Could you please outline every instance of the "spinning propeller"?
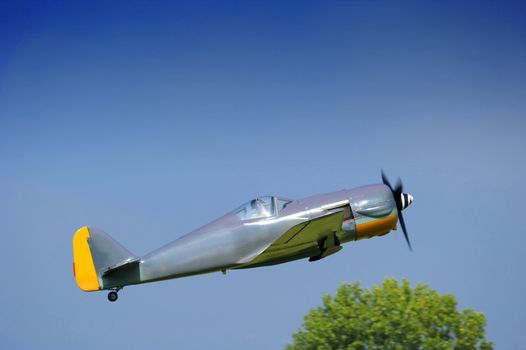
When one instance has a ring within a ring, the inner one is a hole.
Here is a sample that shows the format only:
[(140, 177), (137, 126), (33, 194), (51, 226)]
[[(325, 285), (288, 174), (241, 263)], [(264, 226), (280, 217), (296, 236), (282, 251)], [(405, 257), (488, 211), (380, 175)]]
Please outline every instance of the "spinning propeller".
[(390, 188), (394, 199), (396, 203), (398, 216), (404, 235), (406, 241), (411, 252), (412, 248), (408, 236), (406, 228), (404, 219), (402, 213), (402, 211), (410, 205), (413, 201), (413, 197), (409, 194), (403, 193), (403, 184), (399, 178), (394, 189), (391, 185), (385, 174), (382, 169), (381, 175), (383, 183)]

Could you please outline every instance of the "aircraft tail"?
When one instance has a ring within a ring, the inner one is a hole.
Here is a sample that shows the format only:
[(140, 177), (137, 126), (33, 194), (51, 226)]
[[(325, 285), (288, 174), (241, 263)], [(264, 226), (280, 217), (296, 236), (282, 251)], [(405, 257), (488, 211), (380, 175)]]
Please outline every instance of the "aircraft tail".
[(73, 246), (74, 260), (73, 265), (75, 278), (79, 288), (85, 291), (95, 291), (114, 287), (113, 284), (120, 285), (115, 279), (108, 280), (104, 276), (116, 274), (112, 272), (123, 270), (123, 266), (138, 265), (139, 259), (129, 251), (103, 231), (96, 228), (84, 226), (77, 231), (73, 238)]

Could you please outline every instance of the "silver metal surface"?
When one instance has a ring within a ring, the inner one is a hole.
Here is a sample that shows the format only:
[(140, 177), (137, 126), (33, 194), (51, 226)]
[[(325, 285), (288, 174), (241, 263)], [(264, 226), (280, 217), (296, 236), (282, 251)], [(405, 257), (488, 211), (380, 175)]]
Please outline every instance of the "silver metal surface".
[[(341, 250), (341, 244), (357, 239), (357, 229), (360, 225), (382, 220), (396, 212), (396, 204), (389, 188), (384, 184), (366, 186), (324, 194), (320, 194), (298, 200), (288, 200), (275, 197), (259, 197), (252, 200), (220, 218), (181, 237), (170, 243), (139, 258), (135, 256), (101, 230), (90, 228), (91, 235), (89, 242), (96, 268), (104, 289), (121, 287), (125, 285), (143, 283), (210, 272), (270, 265), (305, 258), (315, 261), (335, 253)], [(385, 234), (385, 228), (377, 234)], [(406, 194), (405, 200), (409, 204), (409, 198)]]

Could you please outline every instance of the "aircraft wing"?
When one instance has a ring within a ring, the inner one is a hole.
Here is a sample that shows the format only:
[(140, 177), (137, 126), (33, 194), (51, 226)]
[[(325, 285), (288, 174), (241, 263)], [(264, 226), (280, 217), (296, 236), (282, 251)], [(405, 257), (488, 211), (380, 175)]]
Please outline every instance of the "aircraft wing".
[[(239, 268), (271, 265), (293, 260), (320, 255), (319, 242), (341, 230), (345, 214), (345, 209), (339, 208), (294, 226), (287, 231), (265, 250), (252, 260)], [(334, 252), (342, 248), (339, 246)]]

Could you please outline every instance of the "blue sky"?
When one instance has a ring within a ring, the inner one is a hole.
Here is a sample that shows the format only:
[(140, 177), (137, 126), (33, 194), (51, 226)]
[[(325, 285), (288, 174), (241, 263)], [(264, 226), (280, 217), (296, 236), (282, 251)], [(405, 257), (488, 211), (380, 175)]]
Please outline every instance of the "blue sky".
[[(526, 160), (526, 6), (520, 2), (466, 1), (422, 1), (246, 2), (118, 2), (4, 2), (0, 4), (0, 210), (2, 285), (0, 292), (0, 346), (15, 349), (90, 349), (98, 347), (205, 349), (260, 349), (283, 348), (309, 309), (320, 304), (322, 293), (333, 293), (341, 282), (361, 281), (365, 287), (380, 283), (386, 277), (406, 278), (457, 296), (460, 308), (474, 308), (488, 317), (487, 335), (501, 349), (520, 349), (526, 345), (526, 280), (524, 211)], [(276, 194), (294, 198), (379, 182), (382, 167), (394, 182), (398, 175), (416, 199), (405, 215), (415, 252), (408, 252), (400, 230), (387, 236), (346, 245), (340, 253), (315, 263), (300, 261), (273, 267), (207, 275), (125, 288), (116, 304), (106, 302), (106, 293), (84, 293), (77, 289), (72, 273), (71, 237), (83, 225), (99, 226), (139, 256), (226, 213), (255, 195)]]

